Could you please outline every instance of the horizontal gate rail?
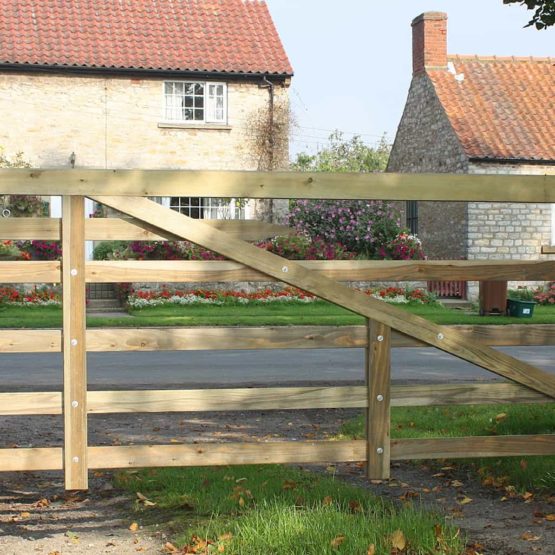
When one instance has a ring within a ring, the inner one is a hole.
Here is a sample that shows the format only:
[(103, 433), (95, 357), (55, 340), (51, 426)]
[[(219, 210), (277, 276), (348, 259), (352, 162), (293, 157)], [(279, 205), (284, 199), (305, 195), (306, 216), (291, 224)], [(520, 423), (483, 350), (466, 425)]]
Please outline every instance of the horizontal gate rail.
[[(368, 392), (365, 386), (312, 387), (229, 388), (223, 389), (151, 390), (89, 391), (87, 395), (88, 414), (179, 412), (272, 410), (326, 409), (339, 408), (368, 408)], [(549, 397), (519, 385), (508, 383), (488, 383), (484, 384), (434, 384), (433, 388), (428, 385), (393, 385), (391, 391), (391, 406), (398, 407), (492, 404), (531, 404), (552, 402)], [(18, 416), (40, 414), (62, 414), (61, 392), (17, 392), (13, 393), (0, 393), (0, 416)]]
[(46, 170), (34, 169), (0, 169), (1, 194), (58, 195), (73, 195), (96, 196), (100, 195), (137, 196), (181, 196), (223, 198), (264, 198), (287, 199), (294, 198), (333, 199), (474, 201), (555, 203), (555, 176), (541, 175), (511, 175), (429, 174), (289, 172), (161, 170)]

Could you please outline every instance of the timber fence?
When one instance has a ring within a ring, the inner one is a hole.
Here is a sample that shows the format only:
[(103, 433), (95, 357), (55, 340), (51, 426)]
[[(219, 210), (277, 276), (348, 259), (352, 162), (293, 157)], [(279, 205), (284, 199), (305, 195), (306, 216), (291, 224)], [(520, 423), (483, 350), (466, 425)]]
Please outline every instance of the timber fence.
[[(279, 226), (257, 222), (194, 220), (156, 204), (148, 196), (185, 196), (255, 198), (302, 198), (524, 202), (555, 203), (555, 177), (539, 176), (260, 173), (240, 172), (58, 170), (0, 170), (0, 194), (60, 195), (64, 198), (62, 219), (1, 219), (0, 239), (62, 240), (63, 261), (0, 262), (3, 283), (63, 283), (63, 328), (43, 330), (0, 330), (0, 351), (14, 353), (63, 352), (63, 392), (0, 393), (0, 415), (64, 414), (64, 442), (62, 447), (0, 448), (0, 471), (64, 470), (66, 489), (87, 489), (88, 469), (165, 466), (366, 461), (369, 478), (388, 478), (391, 460), (480, 456), (555, 455), (555, 435), (470, 437), (435, 439), (390, 439), (390, 407), (493, 403), (549, 403), (555, 398), (555, 376), (491, 348), (503, 345), (555, 345), (555, 326), (439, 326), (342, 285), (340, 281), (554, 280), (555, 260), (517, 261), (290, 261), (255, 247), (245, 242), (279, 232)], [(366, 317), (366, 326), (324, 327), (86, 329), (85, 284), (97, 282), (157, 282), (242, 281), (282, 281)], [(86, 352), (220, 349), (365, 348), (366, 386), (241, 388), (200, 390), (87, 391)], [(363, 407), (367, 413), (366, 440), (106, 446), (89, 446), (87, 440), (87, 414), (116, 413), (332, 408)], [(435, 347), (508, 379), (512, 383), (390, 386), (390, 347), (426, 346)], [(85, 261), (85, 240), (187, 240), (227, 257), (227, 261)], [(124, 214), (127, 218), (85, 219), (84, 196)]]

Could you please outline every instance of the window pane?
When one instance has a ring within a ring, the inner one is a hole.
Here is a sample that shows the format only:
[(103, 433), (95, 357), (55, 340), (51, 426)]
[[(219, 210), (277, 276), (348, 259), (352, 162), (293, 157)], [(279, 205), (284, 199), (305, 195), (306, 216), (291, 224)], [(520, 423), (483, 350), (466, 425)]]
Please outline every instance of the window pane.
[(195, 114), (194, 119), (198, 121), (202, 121), (204, 117), (204, 110), (200, 109), (196, 109), (194, 112)]
[(194, 94), (194, 84), (190, 83), (186, 83), (188, 84), (185, 84), (185, 94)]
[(195, 83), (194, 86), (196, 95), (204, 95), (204, 85), (200, 83)]
[(184, 119), (187, 120), (193, 120), (193, 110), (188, 108), (184, 110)]
[(165, 82), (165, 94), (171, 94), (173, 91), (173, 83), (171, 82)]
[(204, 106), (204, 97), (195, 97), (195, 107), (198, 108), (203, 108)]
[(193, 97), (191, 96), (185, 96), (184, 99), (184, 106), (187, 107), (193, 107)]

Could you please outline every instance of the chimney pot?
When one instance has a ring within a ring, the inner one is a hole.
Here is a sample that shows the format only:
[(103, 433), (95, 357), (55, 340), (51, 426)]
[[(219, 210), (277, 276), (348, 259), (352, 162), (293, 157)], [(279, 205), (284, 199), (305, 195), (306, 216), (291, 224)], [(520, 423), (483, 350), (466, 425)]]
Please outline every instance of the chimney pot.
[(412, 22), (413, 62), (413, 76), (424, 72), (428, 69), (447, 69), (447, 14), (442, 12), (426, 12), (416, 17)]

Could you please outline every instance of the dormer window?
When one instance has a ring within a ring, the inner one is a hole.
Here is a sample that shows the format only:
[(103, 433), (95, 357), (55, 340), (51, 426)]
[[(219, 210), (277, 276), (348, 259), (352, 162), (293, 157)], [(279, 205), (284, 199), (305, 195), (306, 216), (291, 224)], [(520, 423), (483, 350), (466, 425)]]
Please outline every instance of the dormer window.
[(227, 124), (227, 88), (225, 83), (204, 82), (196, 81), (165, 81), (164, 86), (165, 108), (164, 120), (169, 122), (186, 123), (208, 123)]

